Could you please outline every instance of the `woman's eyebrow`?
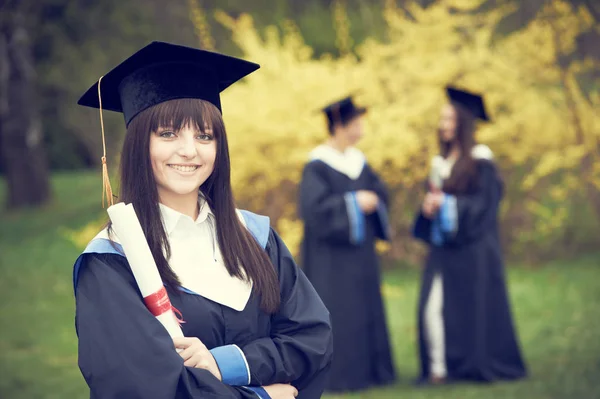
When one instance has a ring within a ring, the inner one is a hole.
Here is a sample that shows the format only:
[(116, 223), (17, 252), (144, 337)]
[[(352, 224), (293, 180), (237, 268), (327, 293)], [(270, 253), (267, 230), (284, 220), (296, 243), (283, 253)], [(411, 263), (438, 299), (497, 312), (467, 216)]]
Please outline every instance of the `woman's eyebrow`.
[(211, 133), (213, 132), (212, 125), (207, 122), (204, 122), (204, 128), (201, 130), (206, 133)]

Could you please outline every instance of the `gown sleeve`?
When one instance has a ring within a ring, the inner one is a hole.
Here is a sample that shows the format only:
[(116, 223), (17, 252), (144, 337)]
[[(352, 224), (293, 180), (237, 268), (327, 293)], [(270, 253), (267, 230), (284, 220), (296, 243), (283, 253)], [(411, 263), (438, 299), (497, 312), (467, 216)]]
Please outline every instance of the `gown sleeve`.
[(390, 240), (391, 236), (391, 227), (389, 223), (388, 208), (389, 210), (389, 194), (386, 186), (379, 176), (373, 171), (369, 165), (366, 165), (371, 183), (371, 188), (377, 195), (379, 199), (379, 203), (376, 212), (372, 215), (375, 219), (376, 225), (375, 233), (377, 238), (384, 240)]
[(302, 271), (296, 265), (288, 249), (276, 233), (271, 229), (267, 247), (271, 261), (278, 271), (281, 295), (281, 304), (279, 310), (271, 317), (271, 336), (253, 341), (241, 348), (247, 360), (251, 376), (251, 385), (268, 385), (274, 383), (292, 383), (300, 392), (299, 398), (319, 398), (324, 390), (326, 377), (332, 358), (332, 332), (329, 313), (315, 290)]
[[(451, 196), (446, 196), (444, 203), (447, 207), (447, 214), (442, 219), (441, 225), (445, 243), (453, 245), (465, 245), (482, 236), (496, 225), (499, 206), (503, 195), (503, 185), (498, 175), (495, 165), (491, 161), (482, 160), (478, 162), (478, 183), (475, 190), (470, 194), (455, 196), (454, 202)], [(456, 225), (452, 224), (451, 219), (456, 219)]]
[(428, 244), (431, 244), (431, 229), (432, 221), (426, 217), (424, 215), (420, 210), (413, 224), (412, 231), (412, 235), (416, 238), (423, 241)]
[(85, 254), (75, 283), (76, 303), (76, 325), (79, 341), (79, 367), (90, 389), (91, 398), (148, 398), (152, 397), (185, 399), (192, 398), (257, 398), (256, 394), (248, 391), (244, 388), (227, 386), (204, 369), (190, 368), (183, 365), (183, 360), (176, 352), (169, 334), (145, 306), (125, 258), (112, 254)]
[(317, 160), (307, 164), (304, 170), (299, 190), (299, 198), (300, 216), (317, 237), (339, 244), (350, 244), (357, 245), (362, 243), (365, 239), (366, 219), (356, 200), (356, 192), (351, 191), (341, 194), (332, 192), (328, 183), (323, 176), (323, 164)]
[[(428, 244), (432, 244), (431, 240), (431, 236), (432, 220), (427, 218), (422, 212), (420, 207), (418, 211), (412, 226), (412, 233), (413, 237), (423, 241)], [(430, 186), (429, 179), (427, 179), (423, 184), (423, 189), (427, 192)]]

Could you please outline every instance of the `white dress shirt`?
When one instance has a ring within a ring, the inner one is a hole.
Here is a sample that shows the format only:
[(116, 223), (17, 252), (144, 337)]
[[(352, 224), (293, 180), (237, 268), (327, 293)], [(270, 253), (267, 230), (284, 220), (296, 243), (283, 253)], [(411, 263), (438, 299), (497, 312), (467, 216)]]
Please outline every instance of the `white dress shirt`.
[(183, 287), (210, 300), (238, 311), (243, 311), (249, 299), (252, 289), (252, 283), (230, 275), (225, 266), (217, 241), (215, 217), (207, 203), (202, 198), (199, 199), (200, 211), (198, 216), (195, 220), (162, 204), (159, 205), (165, 229), (171, 249), (171, 256), (168, 260), (171, 269), (177, 274)]

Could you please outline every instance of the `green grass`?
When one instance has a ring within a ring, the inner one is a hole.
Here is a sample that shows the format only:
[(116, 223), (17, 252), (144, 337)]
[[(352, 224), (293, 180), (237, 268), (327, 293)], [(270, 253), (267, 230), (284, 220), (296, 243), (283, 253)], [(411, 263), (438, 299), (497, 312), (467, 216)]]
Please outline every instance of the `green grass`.
[[(498, 383), (491, 385), (459, 385), (439, 388), (417, 389), (410, 385), (410, 379), (416, 376), (418, 368), (416, 346), (415, 313), (418, 288), (418, 271), (404, 271), (389, 273), (386, 277), (386, 283), (398, 287), (396, 296), (386, 298), (388, 317), (400, 380), (397, 385), (386, 389), (373, 390), (362, 394), (347, 395), (342, 398), (410, 398), (419, 399), (534, 398), (553, 399), (576, 398), (600, 398), (600, 256), (588, 256), (571, 263), (555, 262), (538, 269), (510, 268), (509, 275), (511, 299), (521, 342), (530, 374), (529, 378), (518, 382)], [(341, 398), (343, 396), (327, 396), (327, 399)]]
[[(0, 398), (86, 398), (86, 386), (77, 367), (77, 343), (74, 328), (74, 304), (72, 286), (72, 265), (80, 250), (60, 234), (60, 227), (79, 228), (96, 218), (101, 211), (100, 200), (101, 180), (96, 172), (75, 175), (61, 174), (53, 177), (54, 202), (42, 209), (0, 213), (0, 351)], [(0, 189), (0, 197), (4, 199), (4, 185)]]
[[(100, 181), (98, 173), (57, 174), (53, 178), (54, 202), (43, 209), (7, 213), (0, 210), (0, 398), (22, 399), (79, 398), (90, 397), (77, 366), (77, 342), (73, 323), (74, 305), (71, 283), (72, 264), (80, 250), (61, 234), (62, 228), (77, 229), (96, 219), (103, 213), (100, 207)], [(513, 383), (502, 383), (486, 386), (466, 385), (420, 390), (413, 388), (409, 383), (417, 374), (417, 359), (415, 349), (415, 311), (419, 276), (416, 270), (393, 271), (386, 274), (386, 285), (391, 286), (386, 297), (388, 316), (400, 379), (394, 387), (345, 396), (327, 396), (327, 398), (412, 398), (416, 399), (535, 398), (553, 399), (576, 398), (588, 399), (600, 398), (600, 255), (581, 256), (577, 261), (555, 262), (536, 269), (511, 268), (509, 275), (512, 303), (523, 348), (530, 371), (529, 379)], [(0, 198), (4, 198), (5, 184), (0, 180)]]

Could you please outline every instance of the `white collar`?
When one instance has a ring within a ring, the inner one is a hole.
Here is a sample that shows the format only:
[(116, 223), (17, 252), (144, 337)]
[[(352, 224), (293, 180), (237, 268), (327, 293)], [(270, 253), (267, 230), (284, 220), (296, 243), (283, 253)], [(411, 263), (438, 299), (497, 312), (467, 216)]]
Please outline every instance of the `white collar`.
[(181, 219), (187, 219), (194, 222), (195, 224), (202, 224), (209, 216), (214, 217), (214, 215), (206, 200), (201, 196), (199, 196), (198, 201), (200, 211), (195, 221), (189, 216), (181, 213), (163, 204), (159, 203), (160, 212), (165, 230), (168, 236), (172, 233)]
[[(442, 180), (446, 179), (450, 176), (455, 160), (453, 159), (445, 159), (440, 155), (435, 155), (431, 162), (430, 180), (437, 186), (441, 185)], [(477, 144), (472, 148), (471, 153), (472, 158), (477, 159), (493, 160), (494, 156), (490, 148), (484, 144)]]
[(478, 144), (473, 147), (471, 151), (471, 155), (474, 159), (478, 159), (493, 160), (494, 156), (492, 151), (487, 145), (483, 144)]
[[(238, 311), (242, 311), (246, 306), (252, 292), (253, 282), (244, 280), (230, 275), (226, 268), (219, 249), (215, 231), (214, 214), (204, 199), (199, 197), (200, 213), (193, 223), (198, 225), (208, 220), (212, 222), (210, 227), (211, 233), (208, 239), (212, 241), (212, 256), (207, 256), (202, 266), (193, 260), (205, 257), (201, 254), (209, 253), (210, 249), (197, 256), (193, 254), (195, 246), (190, 241), (199, 238), (185, 235), (180, 237), (171, 236), (180, 222), (186, 219), (191, 223), (193, 219), (160, 203), (161, 216), (171, 245), (171, 255), (170, 266), (180, 279), (182, 286), (205, 298)], [(120, 240), (113, 231), (109, 238), (107, 229), (103, 229), (95, 238), (106, 238), (120, 244)], [(235, 211), (245, 228), (246, 223), (240, 210)]]
[(365, 156), (361, 151), (354, 147), (349, 147), (343, 152), (341, 152), (328, 145), (323, 144), (317, 147), (310, 153), (309, 158), (312, 160), (319, 160), (325, 163), (329, 166), (353, 180), (356, 180), (361, 174), (366, 162)]

